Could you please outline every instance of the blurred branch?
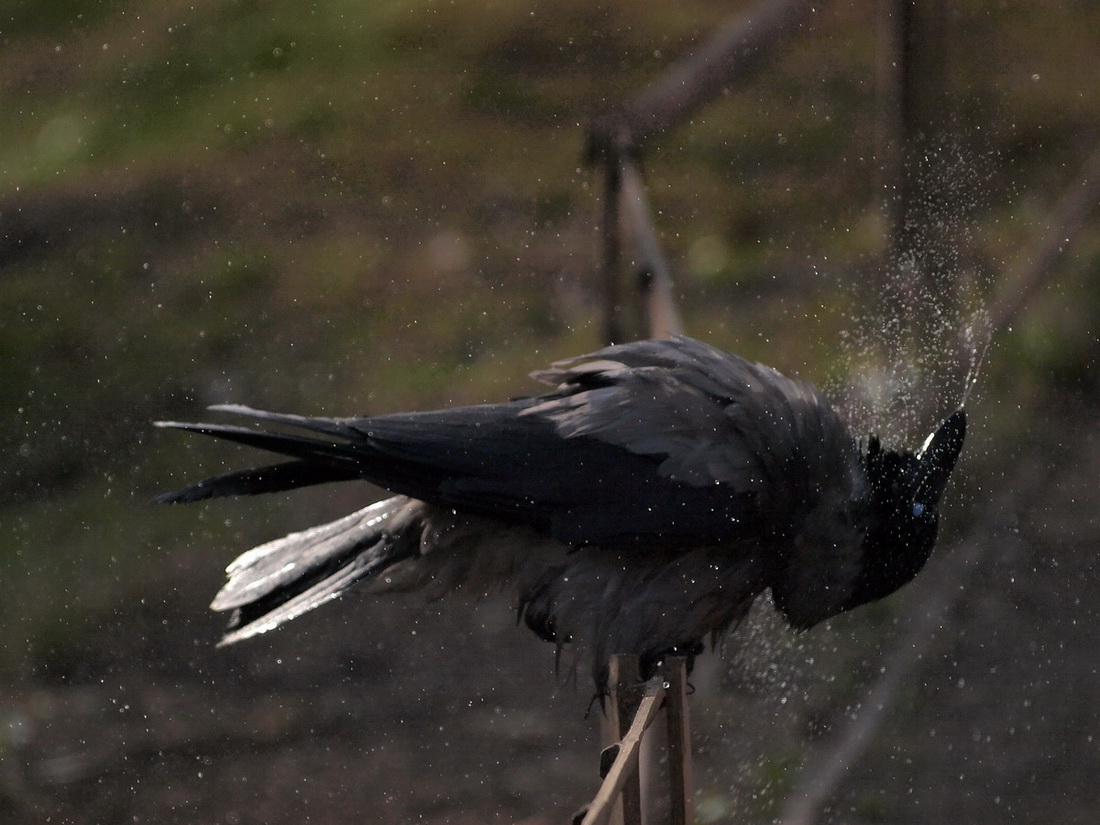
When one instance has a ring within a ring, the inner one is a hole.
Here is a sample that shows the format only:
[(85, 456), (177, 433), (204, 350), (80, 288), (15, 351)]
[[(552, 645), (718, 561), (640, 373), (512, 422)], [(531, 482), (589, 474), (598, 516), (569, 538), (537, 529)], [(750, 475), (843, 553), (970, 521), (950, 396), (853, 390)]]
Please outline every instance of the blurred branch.
[(927, 576), (925, 580), (931, 582), (924, 594), (910, 599), (922, 607), (896, 646), (883, 660), (882, 674), (870, 687), (860, 704), (860, 709), (833, 743), (808, 760), (801, 780), (788, 798), (778, 821), (783, 825), (813, 825), (817, 820), (819, 810), (837, 791), (850, 768), (857, 763), (872, 743), (883, 722), (896, 703), (901, 688), (930, 647), (935, 631), (942, 626), (964, 592), (970, 579), (980, 567), (987, 551), (994, 545), (1003, 556), (1006, 545), (1019, 538), (1003, 528), (1014, 521), (1010, 516), (1049, 481), (1050, 472), (1041, 472), (1042, 463), (1038, 455), (1033, 455), (1019, 463), (1012, 480), (990, 505), (968, 537), (955, 547), (939, 567), (935, 577)]
[(1056, 261), (1072, 241), (1090, 214), (1100, 203), (1100, 145), (1097, 146), (1083, 165), (1074, 182), (1062, 195), (1053, 207), (1051, 217), (1044, 231), (1033, 243), (1014, 259), (1006, 272), (1002, 287), (994, 298), (990, 319), (993, 334), (1006, 327), (1016, 319), (1027, 302), (1052, 270)]
[(625, 106), (596, 119), (589, 128), (587, 150), (590, 161), (607, 154), (637, 154), (646, 143), (657, 135), (683, 123), (702, 107), (725, 92), (735, 79), (743, 80), (773, 51), (812, 14), (827, 3), (807, 0), (763, 0), (748, 13), (732, 19), (717, 31), (695, 52), (675, 65), (656, 82)]
[(913, 267), (911, 291), (935, 282), (937, 274), (954, 272), (950, 258), (956, 247), (951, 236), (955, 222), (935, 219), (951, 212), (949, 181), (924, 166), (946, 146), (952, 118), (948, 79), (952, 53), (948, 35), (949, 16), (943, 0), (882, 0), (883, 32), (889, 56), (884, 65), (886, 90), (879, 115), (886, 121), (884, 148), (887, 184), (895, 193), (889, 204), (890, 214), (888, 247), (892, 263)]
[(665, 338), (684, 333), (683, 324), (676, 304), (670, 271), (658, 239), (642, 176), (635, 162), (627, 158), (621, 166), (622, 217), (633, 242), (636, 260), (635, 272), (638, 290), (643, 300), (647, 333), (650, 338)]
[(605, 344), (619, 344), (626, 340), (620, 279), (621, 245), (620, 222), (621, 165), (617, 157), (609, 155), (604, 160), (605, 179), (602, 226), (602, 259), (601, 266), (603, 297), (603, 339)]
[(637, 284), (643, 297), (648, 337), (664, 337), (682, 332), (682, 324), (676, 309), (668, 266), (661, 252), (637, 162), (646, 143), (655, 136), (681, 124), (700, 108), (727, 91), (735, 79), (744, 79), (821, 5), (805, 0), (764, 0), (748, 14), (734, 18), (709, 38), (697, 51), (678, 63), (634, 100), (593, 120), (586, 134), (586, 163), (603, 167), (605, 178), (602, 236), (603, 337), (606, 343), (620, 343), (628, 337), (622, 318), (624, 307), (620, 282), (622, 214), (624, 208), (633, 234), (638, 259)]

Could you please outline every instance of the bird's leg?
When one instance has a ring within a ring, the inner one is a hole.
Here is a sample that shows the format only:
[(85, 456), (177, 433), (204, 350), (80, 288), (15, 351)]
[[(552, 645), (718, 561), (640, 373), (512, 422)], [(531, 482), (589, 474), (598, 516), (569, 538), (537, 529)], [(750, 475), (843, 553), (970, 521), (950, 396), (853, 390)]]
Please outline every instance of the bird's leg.
[(705, 645), (700, 639), (689, 642), (679, 644), (653, 655), (643, 655), (640, 660), (639, 670), (642, 682), (646, 682), (659, 671), (667, 658), (681, 657), (686, 660), (686, 668), (689, 675), (693, 671), (695, 657), (705, 652)]

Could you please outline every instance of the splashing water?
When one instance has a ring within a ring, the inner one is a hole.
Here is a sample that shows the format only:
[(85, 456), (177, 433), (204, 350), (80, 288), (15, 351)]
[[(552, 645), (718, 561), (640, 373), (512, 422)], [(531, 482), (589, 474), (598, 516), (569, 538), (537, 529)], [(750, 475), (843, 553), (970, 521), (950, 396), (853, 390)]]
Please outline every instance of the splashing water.
[(865, 284), (851, 289), (854, 305), (867, 308), (852, 314), (850, 330), (843, 336), (846, 352), (842, 367), (848, 377), (839, 391), (854, 430), (879, 434), (885, 441), (911, 445), (936, 422), (969, 400), (992, 339), (992, 324), (983, 300), (990, 291), (992, 274), (969, 260), (965, 251), (972, 239), (973, 213), (979, 204), (988, 160), (975, 157), (951, 142), (923, 156), (916, 171), (917, 177), (934, 181), (933, 194), (920, 213), (926, 225), (906, 224), (900, 232), (905, 248), (895, 252), (872, 279), (876, 286), (868, 290)]
[[(914, 448), (933, 425), (970, 400), (992, 341), (993, 325), (983, 301), (991, 291), (993, 274), (967, 260), (972, 221), (986, 175), (983, 162), (950, 145), (926, 157), (918, 174), (935, 177), (939, 191), (932, 207), (922, 211), (930, 226), (906, 226), (909, 252), (895, 254), (881, 266), (870, 290), (865, 283), (849, 289), (854, 306), (865, 308), (851, 314), (840, 366), (846, 376), (831, 394), (840, 399), (855, 432), (877, 434), (886, 442)], [(784, 796), (790, 760), (797, 759), (818, 721), (819, 710), (852, 693), (846, 671), (824, 666), (831, 661), (867, 663), (877, 658), (825, 626), (803, 636), (793, 636), (771, 610), (770, 600), (762, 597), (726, 645), (726, 687), (711, 709), (719, 728), (711, 734), (720, 742), (724, 768), (712, 778), (716, 789), (708, 799), (715, 815), (701, 820), (758, 818)]]
[(965, 377), (960, 406), (965, 407), (969, 402), (971, 392), (976, 384), (987, 354), (992, 343), (992, 324), (988, 312), (983, 311), (980, 316), (976, 317), (973, 323), (964, 327), (963, 332), (970, 356), (970, 364)]

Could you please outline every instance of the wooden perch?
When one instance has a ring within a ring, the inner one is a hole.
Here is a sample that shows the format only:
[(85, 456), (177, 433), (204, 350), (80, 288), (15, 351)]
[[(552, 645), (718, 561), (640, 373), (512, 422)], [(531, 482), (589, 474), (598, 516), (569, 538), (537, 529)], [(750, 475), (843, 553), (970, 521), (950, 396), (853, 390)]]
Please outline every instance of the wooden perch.
[(691, 825), (694, 821), (694, 773), (693, 768), (686, 660), (678, 657), (667, 660), (662, 668), (666, 689), (667, 743), (670, 797), (670, 825)]
[[(626, 825), (639, 825), (642, 821), (641, 788), (639, 774), (640, 756), (643, 736), (663, 707), (667, 711), (669, 779), (671, 792), (669, 822), (673, 825), (690, 825), (693, 821), (693, 777), (687, 692), (686, 659), (672, 656), (664, 662), (659, 673), (646, 682), (641, 682), (638, 670), (638, 656), (617, 654), (611, 661), (611, 699), (608, 717), (609, 736), (613, 741), (601, 752), (600, 771), (604, 781), (592, 802), (574, 817), (574, 825), (604, 825), (617, 813), (616, 820)], [(619, 738), (623, 728), (627, 732)]]

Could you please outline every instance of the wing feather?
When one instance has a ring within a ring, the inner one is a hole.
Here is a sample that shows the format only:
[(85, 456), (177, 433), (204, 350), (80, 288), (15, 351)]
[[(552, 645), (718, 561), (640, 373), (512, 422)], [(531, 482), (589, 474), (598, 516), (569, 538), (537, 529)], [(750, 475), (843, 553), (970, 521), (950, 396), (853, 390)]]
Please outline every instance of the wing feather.
[(755, 540), (766, 523), (774, 531), (773, 510), (795, 516), (813, 505), (823, 489), (854, 484), (855, 444), (834, 411), (811, 386), (685, 337), (617, 346), (558, 364), (534, 377), (557, 386), (542, 396), (498, 404), (429, 412), (346, 419), (307, 418), (230, 405), (216, 409), (295, 430), (292, 435), (230, 425), (166, 424), (289, 455), (297, 461), (218, 477), (175, 495), (177, 501), (228, 493), (293, 487), (356, 476), (412, 498), (534, 528), (569, 544), (685, 546)]
[(756, 499), (761, 508), (770, 509), (781, 501), (813, 498), (814, 492), (831, 483), (855, 484), (856, 445), (839, 416), (811, 384), (784, 376), (775, 370), (683, 337), (662, 341), (648, 341), (608, 348), (535, 374), (540, 381), (557, 384), (557, 389), (522, 414), (550, 419), (564, 438), (587, 436), (625, 448), (631, 452), (661, 458), (658, 472), (668, 479), (702, 487), (719, 485)]

